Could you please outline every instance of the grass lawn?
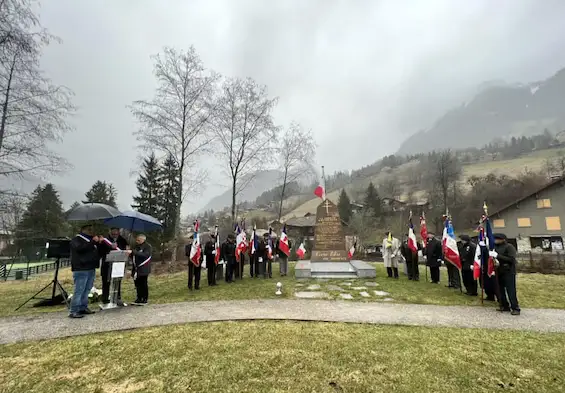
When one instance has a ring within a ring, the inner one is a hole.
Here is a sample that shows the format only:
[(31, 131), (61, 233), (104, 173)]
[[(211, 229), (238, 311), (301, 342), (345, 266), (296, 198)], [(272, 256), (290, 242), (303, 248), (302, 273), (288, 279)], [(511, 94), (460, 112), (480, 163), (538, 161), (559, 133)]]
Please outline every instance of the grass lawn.
[(539, 334), (509, 331), (360, 325), (353, 324), (255, 321), (203, 323), (91, 335), (58, 340), (0, 346), (0, 356), (3, 360), (0, 375), (0, 392), (72, 393), (81, 392), (97, 393), (232, 392), (339, 392), (346, 393), (391, 392), (409, 393), (474, 392), (491, 392), (506, 389), (515, 392), (562, 392), (565, 373), (562, 350), (565, 346), (565, 334)]
[[(278, 264), (273, 264), (274, 279), (250, 279), (247, 275), (247, 265), (244, 280), (229, 285), (222, 281), (217, 287), (207, 287), (204, 270), (200, 290), (189, 292), (187, 288), (187, 273), (183, 272), (167, 275), (153, 275), (149, 277), (150, 303), (166, 303), (196, 300), (261, 299), (275, 298), (275, 283), (280, 280), (283, 284), (283, 298), (294, 299), (294, 292), (303, 291), (311, 284), (319, 284), (322, 290), (326, 290), (332, 299), (339, 299), (339, 292), (327, 290), (328, 285), (343, 284), (344, 280), (295, 280), (294, 275), (293, 264), (290, 264), (289, 276), (280, 278), (278, 272)], [(372, 295), (369, 299), (359, 296), (360, 291), (351, 288), (364, 286), (367, 280), (352, 280), (349, 287), (342, 285), (353, 296), (355, 301), (382, 301), (384, 297), (372, 296), (374, 290), (389, 292), (388, 296), (396, 302), (448, 305), (480, 305), (480, 299), (466, 296), (445, 287), (447, 276), (445, 269), (442, 269), (442, 285), (433, 285), (425, 281), (425, 268), (421, 267), (420, 282), (410, 282), (402, 274), (399, 280), (388, 279), (383, 265), (379, 263), (376, 267), (377, 271), (377, 287), (369, 287), (365, 290)], [(518, 279), (518, 295), (522, 308), (565, 308), (565, 276), (533, 274), (519, 274)], [(17, 312), (13, 310), (53, 278), (50, 272), (33, 278), (26, 282), (0, 282), (0, 316), (17, 315), (36, 312), (60, 311), (65, 307), (31, 308), (32, 302)], [(132, 279), (128, 278), (123, 281), (123, 299), (127, 302), (135, 299), (135, 291)], [(72, 277), (70, 269), (63, 269), (60, 274), (62, 285), (72, 293)], [(94, 286), (101, 288), (100, 280), (98, 276)], [(46, 290), (45, 295), (51, 294)]]

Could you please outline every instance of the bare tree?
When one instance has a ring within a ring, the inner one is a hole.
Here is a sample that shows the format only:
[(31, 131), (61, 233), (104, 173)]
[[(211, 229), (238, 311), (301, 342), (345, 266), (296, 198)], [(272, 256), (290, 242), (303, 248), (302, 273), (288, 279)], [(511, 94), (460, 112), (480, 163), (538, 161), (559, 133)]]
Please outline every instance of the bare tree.
[(203, 176), (199, 175), (187, 177), (187, 172), (196, 170), (196, 160), (208, 147), (212, 138), (209, 126), (214, 112), (213, 101), (219, 75), (215, 72), (206, 70), (194, 47), (191, 46), (187, 51), (178, 51), (172, 48), (164, 48), (163, 53), (153, 56), (154, 64), (154, 75), (157, 80), (158, 86), (152, 101), (141, 100), (133, 102), (130, 108), (134, 116), (141, 124), (141, 129), (135, 133), (143, 142), (142, 147), (147, 151), (157, 151), (173, 158), (178, 166), (180, 175), (180, 186), (178, 192), (177, 223), (180, 223), (181, 206), (186, 193), (195, 191)]
[(388, 197), (396, 200), (399, 196), (400, 189), (399, 185), (398, 180), (394, 175), (387, 175), (386, 178), (381, 181), (379, 187), (379, 193), (383, 196)]
[(67, 122), (68, 117), (75, 109), (71, 102), (72, 93), (65, 87), (52, 84), (50, 80), (44, 76), (40, 68), (40, 59), (44, 46), (58, 39), (42, 29), (32, 9), (33, 1), (0, 0), (0, 174), (7, 175), (35, 171), (58, 171), (66, 168), (66, 161), (49, 149), (50, 143), (60, 141), (62, 136), (72, 128)]
[(435, 198), (439, 197), (442, 204), (443, 211), (447, 211), (450, 201), (454, 201), (457, 196), (457, 183), (461, 177), (462, 171), (461, 166), (456, 156), (449, 150), (445, 150), (438, 153), (432, 154), (429, 158), (428, 184), (431, 186), (430, 192)]
[(232, 205), (231, 209), (232, 223), (236, 218), (236, 197), (251, 182), (258, 171), (264, 168), (265, 164), (270, 158), (276, 137), (277, 128), (274, 124), (272, 117), (272, 112), (278, 102), (278, 98), (269, 98), (266, 87), (258, 84), (250, 78), (244, 79), (231, 78), (225, 80), (217, 103), (214, 129), (219, 142), (219, 153), (225, 164), (232, 183)]
[(300, 124), (293, 122), (285, 131), (281, 142), (278, 149), (278, 154), (279, 164), (282, 172), (280, 200), (278, 218), (279, 222), (281, 220), (286, 188), (288, 184), (296, 181), (300, 178), (315, 173), (314, 166), (314, 162), (316, 145), (311, 130), (304, 129)]
[(14, 234), (17, 226), (20, 221), (25, 210), (25, 207), (28, 197), (15, 192), (0, 192), (0, 233), (10, 236)]

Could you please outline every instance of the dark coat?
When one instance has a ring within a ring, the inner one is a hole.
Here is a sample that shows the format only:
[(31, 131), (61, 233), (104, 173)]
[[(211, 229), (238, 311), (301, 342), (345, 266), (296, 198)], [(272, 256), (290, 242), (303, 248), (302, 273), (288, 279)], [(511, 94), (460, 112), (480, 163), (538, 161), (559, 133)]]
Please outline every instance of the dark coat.
[(440, 267), (443, 259), (441, 242), (438, 239), (434, 238), (432, 240), (428, 241), (426, 246), (424, 250), (424, 254), (427, 258), (427, 263), (426, 261), (427, 266), (432, 267)]
[(213, 252), (215, 249), (215, 243), (211, 240), (210, 240), (205, 243), (203, 250), (203, 253), (206, 259), (206, 263), (208, 267), (211, 263), (215, 263), (215, 254), (214, 256)]
[(98, 249), (99, 244), (92, 241), (90, 236), (82, 234), (83, 235), (78, 235), (73, 238), (70, 243), (71, 257), (71, 271), (84, 271), (93, 270), (99, 267), (100, 255)]
[(136, 244), (132, 252), (133, 260), (133, 271), (139, 276), (148, 276), (151, 271), (151, 259), (152, 248), (150, 244), (145, 242), (141, 244)]
[[(418, 262), (418, 252), (414, 253), (410, 248), (408, 245), (408, 243), (406, 239), (402, 244), (400, 248), (401, 253), (407, 263)], [(419, 251), (422, 249), (419, 243), (417, 243), (417, 247)]]
[(471, 270), (471, 266), (473, 266), (476, 249), (477, 246), (472, 242), (466, 243), (468, 244), (462, 243), (459, 247), (459, 252), (463, 270)]
[(494, 250), (498, 253), (497, 260), (499, 261), (499, 265), (498, 270), (499, 274), (516, 274), (516, 256), (517, 252), (513, 245), (506, 242), (501, 244), (495, 244)]
[[(106, 260), (107, 255), (113, 250), (112, 246), (108, 245), (106, 242), (102, 242), (98, 245), (98, 249), (102, 259), (103, 264)], [(108, 236), (104, 237), (110, 241), (110, 242), (115, 243), (120, 250), (126, 250), (128, 243), (126, 239), (120, 235), (118, 237), (115, 241), (108, 235)]]
[(227, 264), (234, 264), (237, 262), (235, 253), (236, 247), (235, 243), (234, 243), (226, 241), (221, 245), (221, 254), (220, 259), (224, 260)]

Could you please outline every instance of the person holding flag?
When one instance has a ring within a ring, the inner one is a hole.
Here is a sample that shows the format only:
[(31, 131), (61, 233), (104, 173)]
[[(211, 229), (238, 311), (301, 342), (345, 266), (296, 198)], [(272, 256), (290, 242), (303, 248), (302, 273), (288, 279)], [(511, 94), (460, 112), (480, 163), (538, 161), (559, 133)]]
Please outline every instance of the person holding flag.
[(426, 257), (426, 264), (429, 268), (430, 272), (431, 283), (435, 284), (439, 284), (440, 280), (440, 267), (443, 262), (442, 249), (441, 243), (435, 236), (433, 232), (427, 232), (427, 236), (426, 245), (424, 250), (424, 254)]
[(393, 237), (391, 232), (389, 230), (383, 240), (382, 249), (382, 253), (384, 261), (384, 264), (387, 270), (387, 274), (389, 278), (399, 279), (398, 268), (398, 261), (400, 254), (400, 242), (398, 238)]
[(215, 229), (215, 233), (210, 235), (209, 240), (205, 244), (204, 249), (204, 253), (206, 260), (207, 278), (208, 282), (208, 286), (212, 286), (216, 285), (216, 272), (215, 272), (218, 261), (216, 255), (220, 256), (218, 251), (217, 253), (217, 246), (218, 228), (216, 225)]
[(281, 234), (279, 239), (277, 248), (279, 257), (279, 268), (281, 276), (286, 276), (288, 273), (288, 258), (290, 255), (291, 243), (287, 236), (286, 231), (286, 225), (284, 225), (281, 231)]
[(260, 250), (264, 246), (264, 254), (263, 258), (264, 262), (264, 278), (272, 278), (272, 267), (273, 251), (271, 233), (271, 229), (269, 229), (269, 232), (263, 235), (263, 240), (260, 244)]
[(409, 280), (419, 281), (419, 261), (418, 252), (421, 248), (417, 241), (412, 220), (412, 212), (410, 212), (409, 221), (409, 231), (407, 237), (406, 248), (403, 255), (407, 266), (407, 273)]
[(474, 263), (477, 250), (477, 246), (473, 243), (468, 235), (460, 235), (461, 242), (461, 246), (459, 250), (462, 267), (462, 272), (461, 270), (463, 284), (466, 290), (466, 294), (470, 296), (478, 296), (477, 290), (478, 288), (476, 279), (474, 277)]
[(189, 245), (185, 246), (185, 251), (188, 251), (189, 262), (188, 263), (188, 289), (192, 291), (193, 285), (193, 278), (194, 280), (194, 286), (195, 290), (199, 290), (200, 281), (201, 275), (201, 263), (203, 259), (199, 235), (199, 227), (200, 223), (197, 219), (193, 224), (194, 228), (194, 232), (192, 236), (189, 240)]
[(263, 257), (259, 252), (259, 238), (256, 233), (256, 227), (254, 226), (249, 244), (249, 248), (250, 264), (254, 264), (254, 277), (257, 278), (264, 273), (262, 269)]
[(448, 276), (448, 283), (447, 287), (450, 288), (461, 289), (461, 280), (460, 276), (461, 264), (457, 242), (455, 236), (451, 218), (447, 212), (445, 218), (445, 223), (442, 240), (442, 244), (443, 258), (446, 265)]
[(499, 299), (499, 311), (503, 312), (507, 311), (511, 311), (511, 315), (517, 316), (520, 315), (520, 309), (517, 298), (516, 281), (516, 250), (513, 245), (507, 242), (506, 235), (499, 233), (493, 235), (495, 242), (494, 249), (489, 251), (489, 255), (494, 261), (496, 268), (500, 294)]
[(480, 269), (474, 271), (474, 277), (479, 278), (483, 295), (486, 295), (485, 300), (494, 302), (498, 296), (497, 291), (498, 284), (496, 280), (495, 273), (494, 261), (492, 257), (490, 257), (489, 252), (494, 249), (495, 240), (488, 215), (488, 208), (485, 202), (483, 208), (484, 213), (481, 217), (479, 231), (479, 238), (480, 258), (476, 259), (476, 266)]
[(237, 263), (236, 258), (236, 239), (233, 234), (229, 234), (226, 240), (221, 247), (221, 257), (224, 261), (226, 265), (226, 269), (225, 280), (228, 283), (234, 283), (234, 271), (236, 267)]

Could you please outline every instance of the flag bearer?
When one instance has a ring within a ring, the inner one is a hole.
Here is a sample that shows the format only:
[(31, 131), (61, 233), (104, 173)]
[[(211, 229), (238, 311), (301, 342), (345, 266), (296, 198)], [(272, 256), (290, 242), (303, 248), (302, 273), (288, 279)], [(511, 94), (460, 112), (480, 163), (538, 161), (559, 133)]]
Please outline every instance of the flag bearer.
[(477, 282), (474, 277), (473, 272), (473, 268), (475, 255), (477, 246), (473, 243), (468, 235), (460, 235), (461, 245), (459, 249), (460, 258), (462, 266), (462, 273), (463, 284), (466, 290), (466, 294), (470, 296), (477, 296)]
[(500, 293), (500, 306), (499, 311), (511, 311), (511, 315), (520, 315), (520, 309), (517, 298), (516, 281), (516, 250), (513, 245), (509, 244), (505, 234), (494, 234), (495, 244), (495, 249), (489, 252), (490, 257), (494, 258), (497, 269), (497, 275)]
[(134, 305), (145, 305), (148, 301), (148, 277), (151, 271), (151, 258), (152, 248), (146, 241), (146, 236), (140, 233), (136, 238), (136, 244), (133, 250), (126, 250), (132, 257), (133, 267), (132, 274), (135, 284), (137, 295)]
[(394, 276), (395, 280), (399, 278), (398, 269), (398, 260), (400, 256), (400, 241), (396, 238), (392, 236), (391, 232), (387, 232), (385, 238), (383, 239), (382, 252), (385, 266), (387, 270), (388, 277), (391, 278)]

